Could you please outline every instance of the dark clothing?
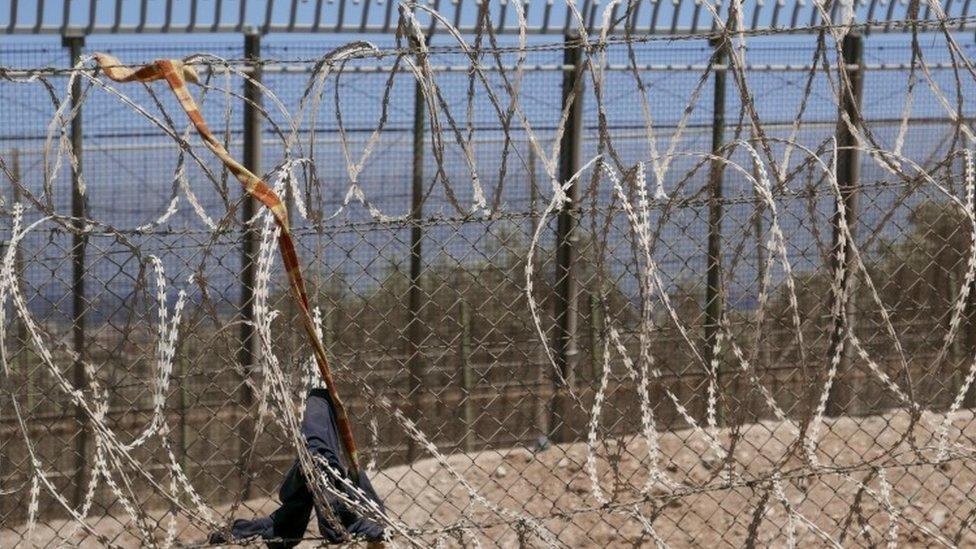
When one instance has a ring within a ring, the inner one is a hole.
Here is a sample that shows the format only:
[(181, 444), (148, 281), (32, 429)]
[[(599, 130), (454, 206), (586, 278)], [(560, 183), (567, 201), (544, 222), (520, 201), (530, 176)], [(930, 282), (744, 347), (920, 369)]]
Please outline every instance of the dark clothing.
[[(268, 541), (267, 546), (277, 549), (293, 548), (305, 534), (314, 504), (312, 493), (297, 459), (286, 475), (279, 491), (280, 507), (267, 517), (250, 520), (239, 519), (234, 521), (231, 531), (234, 541), (257, 537), (267, 540), (277, 539), (282, 541)], [(313, 456), (323, 457), (332, 469), (346, 475), (346, 471), (339, 459), (340, 447), (332, 404), (328, 393), (323, 389), (314, 389), (309, 393), (301, 428), (308, 449)], [(336, 497), (328, 497), (328, 502), (334, 514), (352, 537), (375, 541), (382, 540), (384, 533), (383, 527), (373, 521), (360, 517)], [(329, 543), (341, 543), (342, 539), (339, 533), (320, 515), (317, 510), (320, 533)], [(382, 509), (383, 505), (364, 472), (360, 471), (358, 487)], [(322, 466), (321, 471), (337, 489), (342, 491), (354, 501), (362, 501), (362, 497), (340, 483)]]

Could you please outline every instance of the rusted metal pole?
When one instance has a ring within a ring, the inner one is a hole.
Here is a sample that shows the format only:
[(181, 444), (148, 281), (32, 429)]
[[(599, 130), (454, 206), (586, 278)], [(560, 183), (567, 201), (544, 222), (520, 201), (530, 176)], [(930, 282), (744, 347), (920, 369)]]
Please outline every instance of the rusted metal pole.
[[(857, 190), (859, 178), (859, 155), (856, 149), (857, 142), (845, 118), (856, 124), (862, 95), (862, 82), (863, 38), (860, 34), (850, 33), (844, 37), (842, 44), (843, 61), (850, 86), (842, 85), (837, 128), (836, 132), (838, 149), (837, 164), (837, 180), (846, 214), (846, 222), (854, 236), (857, 222)], [(846, 343), (846, 333), (854, 328), (854, 300), (848, 295), (843, 314), (833, 315), (829, 343), (828, 357), (839, 351), (841, 358), (833, 392), (828, 401), (826, 413), (833, 416), (857, 412), (850, 408), (858, 393), (852, 374), (850, 350)], [(833, 270), (843, 267), (841, 288), (849, 288), (852, 284), (851, 273), (853, 266), (849, 245), (841, 246), (840, 237), (840, 214), (838, 208), (833, 217)]]
[[(409, 397), (412, 403), (411, 410), (412, 418), (416, 423), (423, 418), (422, 403), (426, 366), (422, 354), (422, 343), (424, 336), (424, 325), (421, 315), (423, 295), (421, 284), (422, 266), (422, 243), (423, 233), (420, 225), (423, 214), (423, 195), (426, 104), (423, 87), (415, 81), (413, 133), (411, 200), (410, 218), (411, 222), (409, 280), (407, 320), (407, 354), (409, 378)], [(417, 458), (419, 449), (411, 437), (408, 441), (406, 460), (410, 462)]]
[[(241, 370), (240, 403), (245, 416), (240, 425), (241, 460), (252, 450), (246, 446), (253, 440), (253, 424), (249, 416), (254, 399), (252, 390), (248, 382), (257, 363), (258, 351), (258, 341), (255, 329), (254, 291), (256, 282), (258, 239), (256, 228), (250, 222), (254, 218), (257, 207), (256, 200), (249, 194), (245, 194), (242, 205), (242, 220), (245, 224), (241, 240), (241, 269), (240, 324), (239, 345), (237, 361)], [(243, 165), (254, 174), (261, 175), (261, 140), (262, 136), (261, 111), (262, 96), (258, 84), (262, 76), (261, 63), (252, 62), (249, 78), (244, 81), (243, 130)], [(250, 61), (256, 61), (260, 58), (261, 36), (253, 29), (244, 34), (244, 56)], [(250, 483), (245, 478), (242, 484), (245, 498), (249, 497)], [(242, 461), (242, 474), (247, 475)]]
[[(554, 376), (552, 419), (550, 426), (553, 439), (558, 442), (571, 440), (574, 434), (567, 422), (572, 405), (567, 390), (575, 386), (576, 367), (579, 360), (579, 353), (577, 337), (578, 315), (577, 250), (578, 233), (577, 229), (579, 188), (575, 183), (565, 190), (570, 201), (562, 206), (557, 216), (555, 288), (554, 313), (556, 326), (554, 344), (556, 365), (561, 376)], [(560, 155), (560, 180), (565, 184), (580, 168), (581, 145), (583, 122), (583, 51), (578, 45), (578, 34), (572, 32), (565, 35), (564, 64), (573, 66), (575, 70), (563, 72), (562, 93), (563, 105), (571, 104), (565, 130), (562, 137)]]
[[(714, 367), (715, 383), (719, 391), (723, 391), (720, 367), (714, 352), (720, 328), (721, 317), (724, 306), (721, 251), (723, 207), (723, 179), (725, 163), (717, 159), (713, 159), (710, 164), (708, 191), (708, 227), (705, 314), (704, 330), (705, 340), (705, 359), (710, 368)], [(713, 110), (711, 152), (716, 156), (722, 156), (725, 134), (726, 70), (714, 71)], [(726, 56), (726, 44), (723, 39), (711, 40), (711, 45), (716, 49), (715, 64), (723, 64)]]
[[(73, 365), (73, 382), (77, 390), (84, 391), (88, 385), (84, 366), (86, 359), (86, 336), (85, 329), (87, 308), (85, 298), (85, 255), (88, 239), (85, 230), (86, 205), (82, 187), (83, 145), (83, 131), (81, 106), (82, 96), (82, 78), (76, 78), (70, 90), (73, 115), (70, 128), (70, 140), (73, 154), (77, 161), (72, 164), (72, 187), (71, 204), (73, 221), (72, 250), (72, 347), (75, 357)], [(76, 505), (81, 504), (87, 488), (88, 474), (89, 435), (86, 416), (79, 406), (75, 415), (79, 428), (75, 443), (75, 476), (73, 500)], [(61, 44), (68, 49), (72, 66), (79, 64), (86, 39), (81, 35), (64, 35)]]
[[(292, 360), (297, 364), (303, 363), (308, 358), (301, 332), (297, 330), (289, 329), (285, 335), (285, 341), (289, 347)], [(294, 183), (291, 179), (291, 174), (287, 174), (289, 179), (286, 183), (282, 199), (286, 208), (288, 225), (295, 232), (294, 215), (294, 207), (295, 199), (293, 187)], [(302, 321), (294, 299), (287, 299), (283, 305), (285, 318), (290, 326), (299, 327)], [(312, 255), (313, 264), (324, 265), (324, 258), (321, 253), (321, 240), (317, 239), (316, 248)], [(313, 281), (308, 281), (308, 286), (313, 295), (321, 294), (320, 277), (314, 277)], [(330, 341), (323, 341), (327, 352), (332, 348)], [(326, 320), (329, 316), (328, 311), (324, 311)]]

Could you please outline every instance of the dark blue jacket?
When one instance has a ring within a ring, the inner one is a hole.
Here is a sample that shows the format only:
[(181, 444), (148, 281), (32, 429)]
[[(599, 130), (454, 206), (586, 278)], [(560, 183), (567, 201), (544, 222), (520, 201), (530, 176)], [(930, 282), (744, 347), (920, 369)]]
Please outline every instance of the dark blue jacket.
[[(296, 546), (304, 536), (314, 507), (313, 496), (297, 459), (286, 475), (279, 491), (280, 507), (269, 516), (251, 520), (239, 519), (234, 521), (231, 532), (233, 539), (239, 541), (259, 537), (266, 540), (268, 547), (285, 549)], [(309, 451), (315, 456), (323, 457), (333, 470), (348, 474), (339, 459), (340, 447), (332, 404), (326, 389), (313, 389), (308, 396), (301, 428)], [(348, 533), (355, 538), (377, 541), (383, 540), (384, 531), (382, 526), (373, 521), (360, 517), (335, 497), (330, 497), (329, 502), (334, 514), (342, 523)], [(345, 540), (316, 510), (320, 532), (328, 543), (341, 543)], [(360, 471), (358, 487), (382, 509), (383, 505), (365, 473)], [(363, 498), (335, 480), (322, 466), (322, 474), (338, 489), (343, 491), (354, 501)], [(212, 536), (211, 542), (218, 543), (222, 541), (218, 536)]]

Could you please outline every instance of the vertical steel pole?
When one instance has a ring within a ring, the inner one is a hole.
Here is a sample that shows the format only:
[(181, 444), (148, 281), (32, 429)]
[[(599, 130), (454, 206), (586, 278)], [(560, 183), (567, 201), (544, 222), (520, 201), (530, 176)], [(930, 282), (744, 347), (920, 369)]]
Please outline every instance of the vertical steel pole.
[(592, 382), (599, 383), (602, 376), (602, 370), (603, 364), (601, 335), (602, 331), (600, 300), (596, 292), (589, 293), (589, 312), (590, 344), (591, 348), (590, 353), (591, 371), (590, 373)]
[[(957, 333), (955, 338), (951, 342), (950, 362), (951, 366), (948, 375), (949, 390), (948, 398), (952, 399), (961, 385), (965, 366), (965, 355), (963, 347), (962, 333)], [(954, 271), (954, 266), (950, 266), (947, 275), (948, 303), (956, 303), (959, 298), (959, 291), (957, 286), (959, 282), (959, 278)], [(946, 320), (946, 328), (948, 331), (951, 327), (951, 315)], [(946, 402), (946, 406), (951, 405), (951, 401)]]
[[(82, 192), (83, 132), (81, 104), (82, 96), (82, 78), (76, 78), (70, 90), (73, 116), (70, 129), (70, 137), (72, 152), (77, 161), (72, 164), (72, 189), (71, 202), (73, 222), (72, 247), (72, 347), (75, 357), (73, 368), (73, 382), (77, 390), (83, 391), (88, 386), (84, 365), (86, 360), (85, 329), (86, 320), (85, 285), (85, 254), (88, 238), (84, 233), (86, 210), (85, 197)], [(75, 465), (74, 502), (78, 506), (82, 501), (86, 490), (89, 437), (86, 418), (82, 409), (78, 407), (75, 415), (79, 428), (75, 444)], [(62, 36), (62, 45), (69, 49), (72, 67), (79, 63), (85, 43), (84, 36), (66, 36)]]
[[(244, 224), (241, 243), (242, 253), (240, 311), (240, 345), (237, 359), (242, 373), (240, 401), (245, 417), (240, 425), (241, 459), (241, 475), (248, 474), (244, 469), (244, 457), (252, 450), (245, 445), (250, 445), (253, 437), (253, 425), (250, 419), (250, 410), (253, 404), (253, 393), (248, 384), (258, 357), (258, 342), (255, 332), (254, 294), (258, 241), (256, 228), (248, 222), (254, 218), (256, 210), (255, 199), (245, 193), (242, 206), (242, 220)], [(244, 34), (244, 55), (251, 63), (250, 79), (245, 80), (243, 94), (244, 98), (243, 113), (243, 165), (254, 174), (261, 175), (261, 143), (262, 137), (261, 110), (262, 98), (258, 84), (262, 77), (262, 67), (258, 61), (260, 57), (261, 35), (253, 29)], [(245, 498), (249, 497), (250, 484), (245, 477), (243, 484)]]
[[(850, 83), (849, 87), (842, 83), (838, 122), (836, 131), (838, 148), (837, 169), (837, 180), (846, 213), (846, 220), (853, 236), (857, 223), (857, 191), (859, 175), (859, 155), (855, 147), (857, 142), (845, 118), (855, 124), (860, 110), (862, 83), (863, 38), (860, 34), (850, 33), (843, 38), (842, 49), (844, 68)], [(841, 359), (833, 393), (828, 401), (827, 414), (836, 415), (856, 412), (849, 408), (857, 393), (852, 375), (850, 350), (846, 344), (846, 333), (854, 328), (853, 299), (848, 295), (843, 314), (833, 316), (829, 342), (829, 357), (839, 350)], [(832, 222), (833, 228), (833, 269), (843, 268), (842, 289), (851, 286), (852, 257), (848, 246), (841, 246), (840, 237), (839, 211), (835, 211)]]
[[(28, 414), (32, 413), (35, 405), (35, 390), (34, 375), (35, 369), (31, 367), (31, 362), (28, 355), (29, 351), (26, 344), (28, 337), (25, 323), (19, 319), (16, 323), (14, 356), (18, 357), (18, 363), (25, 377), (26, 407)], [(20, 150), (15, 148), (11, 152), (11, 170), (14, 180), (12, 184), (12, 195), (13, 201), (18, 204), (21, 200), (20, 187), (22, 183), (21, 175)], [(16, 283), (22, 285), (24, 278), (24, 270), (22, 249), (19, 245), (14, 254), (14, 271)]]
[[(963, 338), (963, 352), (971, 355), (976, 347), (976, 280), (970, 286), (966, 306), (967, 313), (964, 322), (964, 332), (959, 335)], [(963, 401), (963, 407), (970, 408), (976, 407), (976, 394), (972, 391), (967, 391)], [(965, 192), (976, 192), (976, 188), (967, 188)], [(960, 371), (959, 378), (963, 377), (965, 373)]]
[[(569, 202), (563, 205), (558, 214), (556, 240), (556, 294), (554, 315), (556, 324), (554, 346), (556, 363), (563, 380), (554, 379), (553, 405), (553, 415), (550, 427), (554, 440), (561, 442), (571, 440), (573, 433), (567, 422), (572, 403), (565, 392), (575, 385), (575, 372), (579, 357), (577, 337), (578, 315), (578, 294), (576, 256), (579, 187), (574, 183), (566, 191)], [(580, 168), (581, 143), (583, 120), (583, 51), (578, 45), (578, 33), (572, 32), (565, 35), (564, 64), (574, 68), (563, 72), (562, 93), (563, 105), (571, 104), (565, 130), (562, 137), (560, 153), (560, 179), (565, 184)]]
[[(550, 433), (550, 404), (551, 396), (547, 394), (550, 388), (548, 379), (551, 369), (542, 345), (538, 345), (527, 351), (530, 364), (537, 369), (533, 395), (534, 405), (533, 414), (537, 432), (537, 438), (548, 440)], [(531, 225), (529, 233), (533, 235), (540, 221), (538, 206), (538, 188), (536, 178), (536, 156), (533, 148), (528, 147), (528, 170), (530, 190), (529, 203), (530, 210), (529, 217)], [(533, 264), (537, 265), (538, 251), (534, 251), (532, 259)]]
[[(766, 279), (767, 273), (767, 245), (764, 236), (764, 220), (765, 204), (758, 191), (753, 188), (753, 196), (755, 200), (755, 215), (752, 228), (755, 239), (756, 261), (756, 287), (760, 288)], [(756, 370), (762, 372), (766, 371), (771, 366), (771, 349), (769, 334), (757, 334), (756, 343), (758, 347)], [(732, 381), (729, 388), (730, 394), (735, 395), (741, 400), (737, 403), (739, 407), (750, 406), (750, 400), (747, 393), (743, 392), (743, 377), (737, 374)], [(754, 165), (752, 170), (754, 179), (759, 181), (758, 167)]]
[[(18, 366), (17, 370), (22, 372), (24, 376), (24, 389), (26, 394), (27, 410), (29, 415), (33, 409), (32, 400), (33, 385), (31, 373), (29, 369), (29, 362), (25, 359), (26, 349), (24, 345), (26, 338), (23, 322), (17, 320), (13, 340), (13, 349), (12, 356), (16, 357)], [(15, 204), (20, 202), (19, 184), (21, 180), (20, 173), (20, 151), (15, 148), (10, 151), (10, 169), (12, 177), (11, 183), (12, 189), (12, 199)], [(7, 446), (11, 441), (5, 437), (0, 443), (0, 478), (4, 478), (7, 458)], [(14, 269), (15, 283), (19, 285), (22, 275), (20, 249), (18, 245), (14, 259)], [(3, 411), (8, 405), (0, 403), (0, 417), (4, 416)], [(7, 243), (0, 241), (0, 253), (3, 253)], [(10, 396), (14, 399), (14, 389), (12, 388)], [(0, 489), (5, 488), (1, 484)]]
[[(335, 320), (336, 308), (333, 307), (326, 311), (324, 319), (323, 336), (323, 342), (327, 351), (334, 348), (335, 334)], [(329, 357), (330, 360), (335, 357)]]
[[(423, 181), (426, 108), (423, 88), (419, 82), (415, 82), (412, 162), (410, 255), (407, 321), (409, 389), (409, 397), (412, 402), (411, 410), (414, 422), (419, 422), (422, 417), (422, 398), (425, 382), (425, 365), (421, 352), (423, 333), (423, 322), (421, 318), (422, 298), (421, 276), (422, 272), (422, 230), (420, 225), (423, 214)], [(406, 460), (410, 462), (417, 458), (419, 448), (413, 440), (408, 439)]]
[[(725, 163), (714, 158), (710, 163), (709, 182), (707, 261), (704, 333), (705, 337), (705, 357), (709, 367), (713, 367), (718, 390), (722, 392), (720, 365), (715, 354), (715, 348), (720, 328), (721, 317), (724, 306), (721, 251), (723, 206), (723, 178)], [(713, 112), (711, 150), (713, 155), (720, 156), (724, 144), (725, 128), (726, 70), (714, 70)], [(726, 43), (722, 38), (711, 42), (712, 47), (716, 48), (715, 63), (720, 65), (724, 64), (726, 57)]]
[(465, 298), (461, 300), (460, 307), (460, 321), (462, 326), (461, 345), (462, 384), (463, 410), (465, 430), (464, 445), (465, 452), (471, 452), (475, 449), (474, 426), (475, 421), (474, 408), (474, 376), (471, 361), (471, 317), (469, 305)]
[(179, 393), (178, 412), (179, 445), (180, 451), (178, 456), (180, 465), (185, 468), (187, 464), (188, 432), (187, 409), (189, 401), (189, 376), (187, 375), (186, 360), (184, 356), (176, 359), (177, 366), (178, 386)]

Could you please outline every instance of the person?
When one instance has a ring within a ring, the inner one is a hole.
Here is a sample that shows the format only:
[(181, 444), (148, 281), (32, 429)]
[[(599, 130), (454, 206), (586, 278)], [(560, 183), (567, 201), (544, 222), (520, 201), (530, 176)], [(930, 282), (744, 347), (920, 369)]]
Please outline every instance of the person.
[[(338, 544), (346, 541), (321, 513), (315, 504), (312, 492), (297, 458), (284, 478), (279, 491), (280, 506), (268, 516), (252, 519), (238, 519), (233, 522), (230, 533), (234, 542), (239, 542), (261, 538), (271, 549), (284, 549), (295, 547), (303, 538), (311, 518), (311, 510), (315, 508), (321, 537), (329, 544)], [(313, 458), (323, 458), (332, 470), (350, 478), (339, 457), (340, 447), (332, 402), (327, 391), (321, 387), (309, 391), (301, 428), (307, 447)], [(374, 521), (359, 515), (336, 496), (327, 495), (328, 504), (351, 538), (366, 540), (370, 548), (382, 547), (385, 536), (384, 528)], [(342, 483), (326, 467), (319, 467), (323, 475), (336, 490), (340, 490), (353, 501), (363, 502), (364, 497), (371, 499), (382, 511), (383, 505), (365, 472), (360, 471), (358, 478), (359, 493)], [(223, 533), (211, 534), (210, 543), (219, 544), (227, 541)]]

